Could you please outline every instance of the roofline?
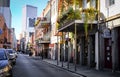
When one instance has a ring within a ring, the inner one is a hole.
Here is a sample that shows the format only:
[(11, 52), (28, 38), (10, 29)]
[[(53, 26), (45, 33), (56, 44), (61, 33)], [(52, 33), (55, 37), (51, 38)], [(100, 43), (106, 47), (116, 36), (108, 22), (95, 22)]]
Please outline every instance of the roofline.
[(22, 7), (31, 7), (36, 8), (38, 7), (30, 5), (26, 5)]

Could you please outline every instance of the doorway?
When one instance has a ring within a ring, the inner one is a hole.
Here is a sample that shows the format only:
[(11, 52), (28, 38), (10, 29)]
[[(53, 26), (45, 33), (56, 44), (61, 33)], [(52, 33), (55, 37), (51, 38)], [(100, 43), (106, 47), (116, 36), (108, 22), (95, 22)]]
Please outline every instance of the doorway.
[(86, 37), (84, 35), (82, 42), (84, 48), (83, 51), (83, 65), (88, 65), (88, 42), (86, 41)]
[(117, 38), (118, 42), (118, 61), (119, 67), (118, 65), (118, 70), (120, 70), (120, 28), (118, 28), (118, 40)]
[(111, 69), (112, 67), (112, 56), (111, 43), (111, 38), (105, 38), (104, 41), (105, 49), (104, 47), (105, 53), (105, 59), (104, 57), (105, 63), (105, 68), (107, 68)]
[(96, 66), (95, 59), (95, 35), (91, 35), (92, 40), (91, 41), (92, 45), (91, 43), (92, 46), (91, 47), (91, 67), (95, 67)]

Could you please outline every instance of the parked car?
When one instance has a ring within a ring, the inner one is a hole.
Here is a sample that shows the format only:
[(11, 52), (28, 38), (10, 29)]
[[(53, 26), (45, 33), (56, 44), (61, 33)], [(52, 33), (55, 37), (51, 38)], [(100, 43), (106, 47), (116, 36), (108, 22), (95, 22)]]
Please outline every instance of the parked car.
[(7, 53), (5, 49), (0, 49), (0, 77), (12, 77), (12, 67), (10, 62), (9, 61), (8, 53)]
[(14, 66), (16, 63), (16, 55), (14, 50), (12, 49), (6, 49), (6, 50), (9, 54), (10, 61), (11, 61)]
[(15, 54), (16, 58), (17, 58), (18, 53), (14, 50), (13, 50)]

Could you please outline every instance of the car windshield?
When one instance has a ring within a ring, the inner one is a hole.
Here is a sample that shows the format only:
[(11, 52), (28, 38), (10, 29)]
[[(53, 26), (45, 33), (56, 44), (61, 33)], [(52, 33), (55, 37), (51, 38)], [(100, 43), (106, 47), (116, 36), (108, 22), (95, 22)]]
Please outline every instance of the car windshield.
[(7, 50), (8, 53), (12, 54), (13, 52), (13, 50)]
[(2, 50), (0, 50), (0, 60), (6, 60), (7, 58), (7, 57), (4, 51)]

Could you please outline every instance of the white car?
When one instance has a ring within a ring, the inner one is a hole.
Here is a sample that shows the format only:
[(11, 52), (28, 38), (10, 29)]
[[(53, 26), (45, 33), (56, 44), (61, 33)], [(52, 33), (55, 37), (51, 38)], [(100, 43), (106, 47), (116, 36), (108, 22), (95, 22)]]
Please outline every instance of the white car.
[(14, 50), (14, 52), (17, 59), (17, 57), (18, 53)]
[(14, 50), (12, 49), (7, 49), (5, 50), (9, 53), (9, 57), (13, 65), (14, 64), (15, 66), (16, 62), (16, 55)]
[(0, 77), (12, 77), (12, 67), (10, 62), (9, 61), (8, 54), (7, 54), (5, 49), (0, 49)]

